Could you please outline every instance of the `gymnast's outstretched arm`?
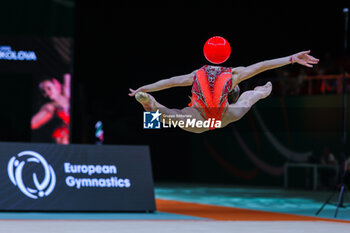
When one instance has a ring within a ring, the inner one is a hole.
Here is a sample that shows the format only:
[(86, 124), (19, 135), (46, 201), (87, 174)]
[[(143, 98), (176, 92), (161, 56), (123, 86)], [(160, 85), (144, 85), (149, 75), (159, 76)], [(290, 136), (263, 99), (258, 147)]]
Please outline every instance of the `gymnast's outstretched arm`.
[(194, 70), (192, 73), (184, 75), (176, 76), (173, 77), (168, 79), (164, 79), (151, 84), (146, 85), (134, 90), (130, 88), (129, 90), (130, 90), (129, 96), (133, 96), (138, 92), (142, 91), (143, 92), (151, 92), (158, 91), (178, 86), (188, 86), (192, 85), (193, 81), (193, 78), (195, 74)]
[(268, 70), (273, 69), (290, 64), (296, 63), (312, 68), (312, 64), (317, 64), (319, 60), (309, 55), (310, 51), (309, 49), (309, 51), (305, 51), (294, 54), (293, 55), (275, 59), (263, 61), (246, 67), (238, 67), (232, 70), (233, 73), (234, 83), (237, 84), (256, 75), (260, 73)]

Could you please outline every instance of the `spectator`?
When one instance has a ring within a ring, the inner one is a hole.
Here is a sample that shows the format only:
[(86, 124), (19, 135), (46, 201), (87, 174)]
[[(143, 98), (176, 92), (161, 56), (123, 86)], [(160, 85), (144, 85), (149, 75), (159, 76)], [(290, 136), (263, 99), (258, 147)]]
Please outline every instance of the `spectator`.
[(328, 147), (324, 147), (322, 159), (321, 157), (321, 164), (328, 165), (336, 165), (338, 163), (334, 155), (330, 151)]

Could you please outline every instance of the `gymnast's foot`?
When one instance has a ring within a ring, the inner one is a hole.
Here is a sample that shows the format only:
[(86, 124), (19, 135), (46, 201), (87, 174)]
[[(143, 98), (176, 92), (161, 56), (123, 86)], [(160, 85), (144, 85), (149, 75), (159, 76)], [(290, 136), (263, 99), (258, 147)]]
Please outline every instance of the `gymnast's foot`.
[(258, 86), (254, 88), (254, 92), (255, 91), (261, 94), (262, 95), (261, 99), (265, 98), (270, 95), (270, 94), (272, 90), (272, 86), (271, 82), (267, 82), (264, 86)]
[(155, 105), (155, 101), (154, 97), (149, 94), (148, 94), (144, 92), (139, 92), (135, 94), (135, 97), (138, 102), (142, 104), (142, 105), (146, 111), (155, 111), (156, 106)]

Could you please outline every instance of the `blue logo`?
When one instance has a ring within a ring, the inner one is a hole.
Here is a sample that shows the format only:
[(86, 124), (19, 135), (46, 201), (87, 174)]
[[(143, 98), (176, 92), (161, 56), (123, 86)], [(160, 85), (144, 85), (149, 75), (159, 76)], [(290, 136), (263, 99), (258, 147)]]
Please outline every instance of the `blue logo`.
[(0, 45), (0, 60), (16, 60), (25, 61), (23, 60), (32, 61), (36, 61), (37, 59), (37, 57), (34, 51), (21, 51), (23, 50), (18, 51), (12, 50), (11, 46), (4, 46)]
[(160, 119), (161, 114), (158, 109), (156, 112), (144, 112), (143, 115), (143, 128), (146, 129), (159, 129), (161, 128), (161, 124)]

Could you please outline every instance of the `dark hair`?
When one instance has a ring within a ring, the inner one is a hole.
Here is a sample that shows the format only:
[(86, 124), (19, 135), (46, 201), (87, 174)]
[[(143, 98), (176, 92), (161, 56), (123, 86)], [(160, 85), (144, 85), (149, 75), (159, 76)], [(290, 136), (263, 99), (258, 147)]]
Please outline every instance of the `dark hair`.
[(236, 85), (233, 90), (229, 92), (227, 97), (228, 99), (229, 104), (231, 104), (236, 103), (240, 95), (240, 89), (238, 85)]
[(54, 84), (54, 85), (58, 90), (59, 88), (59, 92), (62, 92), (62, 85), (54, 76), (50, 76), (46, 75), (41, 77), (43, 78), (42, 79), (39, 84), (39, 88), (43, 95), (45, 96), (45, 91), (44, 93), (43, 88), (42, 86), (44, 82), (48, 81)]

